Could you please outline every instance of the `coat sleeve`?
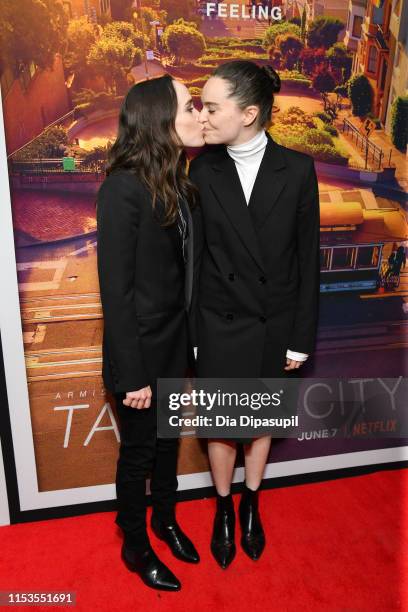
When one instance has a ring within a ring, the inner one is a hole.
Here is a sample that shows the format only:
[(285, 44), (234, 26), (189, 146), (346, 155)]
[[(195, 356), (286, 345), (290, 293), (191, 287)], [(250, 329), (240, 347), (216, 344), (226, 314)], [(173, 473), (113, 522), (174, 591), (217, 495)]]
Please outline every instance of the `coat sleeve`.
[(290, 349), (296, 352), (309, 354), (313, 352), (317, 333), (319, 299), (320, 287), (320, 212), (318, 186), (318, 182), (313, 158), (309, 156), (309, 161), (307, 165), (297, 209), (297, 249), (299, 272), (299, 280), (295, 321), (291, 334), (289, 344)]
[(109, 358), (109, 364), (115, 384), (115, 393), (136, 391), (150, 384), (144, 363), (135, 305), (135, 260), (139, 227), (138, 186), (134, 176), (123, 174), (112, 175), (107, 176), (99, 191), (97, 198), (97, 262), (101, 300), (104, 320), (104, 332)]
[[(193, 347), (198, 347), (197, 320), (197, 314), (200, 274), (202, 256), (204, 244), (204, 230), (202, 210), (200, 201), (198, 202), (191, 211), (192, 217), (194, 238), (193, 243), (194, 247), (193, 252), (193, 278), (191, 303), (189, 313), (190, 336)], [(189, 178), (199, 189), (198, 178), (194, 161), (190, 162), (189, 171)]]

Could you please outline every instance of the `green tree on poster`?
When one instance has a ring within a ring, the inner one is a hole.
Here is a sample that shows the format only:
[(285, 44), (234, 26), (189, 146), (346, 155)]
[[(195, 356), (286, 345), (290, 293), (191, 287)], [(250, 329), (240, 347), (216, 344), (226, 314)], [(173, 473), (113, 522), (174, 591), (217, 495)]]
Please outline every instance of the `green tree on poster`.
[(301, 32), (300, 36), (301, 40), (305, 43), (306, 35), (306, 28), (307, 18), (306, 11), (306, 7), (304, 4), (301, 17), (301, 21), (300, 28)]
[(352, 55), (348, 51), (346, 47), (343, 42), (338, 42), (333, 45), (327, 52), (327, 58), (329, 62), (330, 67), (335, 71), (338, 76), (338, 81), (344, 82), (348, 80), (350, 76), (352, 64)]
[(206, 48), (206, 44), (204, 36), (199, 32), (195, 23), (187, 22), (183, 19), (179, 19), (171, 25), (166, 28), (163, 37), (163, 42), (169, 53), (174, 56), (176, 65), (186, 61), (194, 61), (202, 56)]
[(392, 120), (391, 131), (392, 141), (396, 148), (403, 152), (406, 152), (408, 137), (408, 96), (399, 96), (392, 102)]
[(278, 48), (281, 54), (282, 59), (284, 62), (284, 67), (288, 69), (288, 70), (292, 70), (298, 62), (300, 54), (304, 46), (302, 40), (298, 36), (288, 33), (287, 34), (283, 34), (276, 37), (275, 42), (276, 47)]
[(126, 76), (133, 66), (142, 63), (142, 50), (134, 46), (131, 40), (125, 41), (118, 38), (102, 36), (92, 47), (87, 59), (87, 63), (96, 73), (103, 77), (110, 91), (117, 94), (126, 90), (127, 86)]
[(327, 49), (333, 46), (337, 41), (338, 33), (346, 26), (341, 20), (328, 16), (321, 15), (315, 18), (309, 26), (307, 34), (307, 42), (309, 47), (314, 48), (323, 47)]
[(277, 36), (287, 34), (291, 34), (300, 38), (301, 36), (301, 30), (298, 24), (287, 22), (281, 22), (272, 25), (266, 29), (262, 43), (265, 48), (268, 48), (275, 45), (275, 40)]
[(143, 31), (149, 35), (152, 46), (155, 46), (156, 42), (156, 33), (155, 26), (152, 22), (159, 22), (163, 25), (166, 23), (167, 15), (166, 11), (160, 10), (156, 10), (150, 7), (143, 6), (139, 11), (140, 19), (136, 21), (139, 25), (140, 21), (143, 23)]
[(5, 65), (16, 66), (21, 70), (22, 66), (28, 65), (32, 62), (42, 69), (53, 67), (55, 52), (64, 52), (66, 41), (67, 16), (60, 1), (52, 0), (2, 0), (1, 5), (0, 36), (0, 71), (4, 70)]
[(109, 38), (117, 38), (123, 41), (131, 41), (134, 46), (142, 49), (144, 45), (147, 46), (149, 42), (149, 38), (133, 26), (133, 24), (126, 21), (116, 21), (118, 22), (113, 22), (106, 25), (103, 30), (103, 36)]
[(314, 74), (312, 84), (313, 84), (313, 88), (321, 94), (324, 106), (324, 111), (330, 115), (332, 119), (336, 117), (336, 105), (331, 105), (328, 94), (333, 91), (336, 85), (335, 79), (331, 73), (326, 68), (322, 68)]
[(67, 30), (67, 51), (64, 57), (64, 65), (69, 70), (77, 73), (83, 70), (86, 59), (93, 44), (95, 44), (97, 37), (98, 26), (89, 22), (86, 16), (70, 20)]
[(167, 23), (170, 24), (180, 18), (184, 18), (184, 19), (189, 21), (193, 21), (198, 24), (201, 22), (201, 19), (197, 12), (196, 7), (197, 6), (194, 0), (160, 0), (160, 7), (166, 11), (167, 15)]
[(313, 49), (306, 46), (302, 51), (300, 55), (300, 60), (301, 64), (302, 72), (306, 75), (312, 76), (315, 72), (327, 66), (326, 50), (322, 48)]
[(362, 74), (356, 74), (351, 77), (348, 83), (348, 94), (351, 101), (353, 115), (361, 117), (366, 115), (372, 110), (373, 94), (373, 90), (366, 76)]

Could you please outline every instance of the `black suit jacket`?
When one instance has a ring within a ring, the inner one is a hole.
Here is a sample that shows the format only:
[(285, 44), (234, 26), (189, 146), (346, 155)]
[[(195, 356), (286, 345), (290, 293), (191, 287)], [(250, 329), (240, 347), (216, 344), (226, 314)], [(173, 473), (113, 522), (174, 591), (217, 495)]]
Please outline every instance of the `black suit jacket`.
[[(187, 267), (183, 261), (181, 236), (176, 224), (163, 228), (153, 214), (151, 194), (131, 170), (119, 170), (109, 175), (100, 187), (97, 198), (97, 257), (100, 292), (104, 321), (103, 350), (103, 378), (106, 388), (114, 393), (135, 391), (150, 384), (155, 398), (157, 377), (184, 377), (187, 366), (191, 363), (192, 349), (189, 340), (187, 311), (191, 297), (192, 277), (192, 221), (188, 206), (184, 206), (190, 233), (187, 251), (189, 255)], [(163, 206), (159, 199), (157, 203), (158, 216), (163, 215)]]
[(191, 321), (194, 342), (198, 347), (198, 375), (203, 376), (235, 377), (239, 376), (256, 377), (261, 375), (262, 355), (266, 339), (286, 349), (310, 354), (314, 349), (317, 325), (320, 277), (319, 239), (320, 223), (318, 185), (313, 157), (281, 146), (267, 133), (268, 140), (248, 206), (235, 165), (224, 146), (205, 151), (190, 163), (189, 176), (199, 189), (201, 204), (193, 213), (195, 244), (195, 275)]

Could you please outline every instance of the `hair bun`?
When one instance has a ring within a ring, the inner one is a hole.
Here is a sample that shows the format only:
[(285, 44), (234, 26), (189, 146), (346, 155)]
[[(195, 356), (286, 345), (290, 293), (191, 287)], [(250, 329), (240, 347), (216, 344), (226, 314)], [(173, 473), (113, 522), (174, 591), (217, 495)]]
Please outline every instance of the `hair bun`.
[(274, 69), (271, 65), (265, 65), (261, 67), (261, 69), (268, 77), (270, 79), (273, 93), (277, 93), (280, 91), (281, 87), (281, 81), (279, 75)]

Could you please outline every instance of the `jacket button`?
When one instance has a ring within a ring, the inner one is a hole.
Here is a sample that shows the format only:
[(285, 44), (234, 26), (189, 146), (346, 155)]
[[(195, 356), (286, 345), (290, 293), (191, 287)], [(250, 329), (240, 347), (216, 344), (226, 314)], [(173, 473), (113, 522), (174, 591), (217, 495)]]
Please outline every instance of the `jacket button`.
[(235, 316), (231, 313), (227, 313), (226, 316), (227, 320), (232, 321), (234, 317)]
[(230, 273), (228, 276), (228, 278), (230, 281), (234, 281), (235, 280), (235, 276), (234, 273)]
[(267, 280), (264, 276), (260, 276), (259, 279), (258, 279), (261, 284), (265, 284), (267, 281)]
[(261, 323), (266, 323), (267, 320), (265, 316), (261, 316), (260, 315), (259, 320)]

